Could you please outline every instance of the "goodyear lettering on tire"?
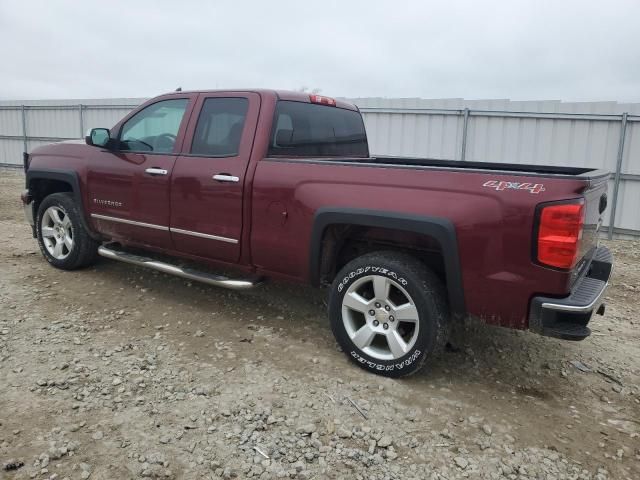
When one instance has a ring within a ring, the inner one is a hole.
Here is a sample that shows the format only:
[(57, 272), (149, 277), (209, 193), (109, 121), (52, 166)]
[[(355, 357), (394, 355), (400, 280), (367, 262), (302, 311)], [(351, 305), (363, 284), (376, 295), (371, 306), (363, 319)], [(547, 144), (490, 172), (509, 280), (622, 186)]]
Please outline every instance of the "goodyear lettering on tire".
[(366, 359), (361, 356), (355, 351), (351, 351), (350, 354), (357, 361), (362, 364), (366, 364), (370, 368), (375, 369), (379, 371), (392, 371), (396, 369), (401, 369), (412, 364), (419, 357), (422, 352), (420, 350), (416, 350), (407, 358), (401, 362), (385, 365), (374, 362)]
[(346, 275), (342, 279), (338, 286), (338, 292), (342, 292), (344, 288), (349, 282), (351, 280), (356, 277), (369, 272), (387, 276), (393, 279), (397, 282), (401, 284), (403, 287), (407, 285), (407, 280), (400, 276), (395, 272), (381, 267), (370, 266), (362, 268), (362, 267), (350, 272)]

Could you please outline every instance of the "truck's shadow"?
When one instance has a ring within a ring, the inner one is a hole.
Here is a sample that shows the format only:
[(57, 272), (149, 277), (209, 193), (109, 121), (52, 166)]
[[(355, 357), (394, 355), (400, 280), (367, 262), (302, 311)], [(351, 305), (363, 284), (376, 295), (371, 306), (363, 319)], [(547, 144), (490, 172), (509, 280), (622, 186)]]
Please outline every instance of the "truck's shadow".
[[(555, 385), (562, 381), (560, 373), (570, 359), (574, 358), (583, 347), (579, 344), (544, 338), (534, 334), (474, 323), (454, 328), (449, 348), (430, 362), (429, 368), (401, 381), (416, 385), (425, 382), (453, 385), (461, 383), (476, 383), (490, 390), (509, 387), (512, 392), (540, 399), (548, 398)], [(318, 350), (313, 356), (333, 355), (340, 358), (344, 355), (336, 351), (334, 339), (328, 326), (326, 311), (327, 291), (301, 285), (278, 282), (267, 283), (253, 290), (237, 292), (190, 282), (179, 278), (102, 259), (95, 267), (97, 275), (111, 286), (128, 286), (134, 276), (137, 284), (151, 289), (153, 295), (171, 303), (196, 306), (201, 312), (219, 311), (222, 305), (227, 309), (244, 311), (243, 319), (234, 319), (240, 329), (254, 322), (257, 316), (263, 317), (262, 325), (283, 329), (292, 340), (310, 342), (310, 328), (314, 337), (312, 346)], [(368, 374), (352, 365), (346, 372), (363, 380)]]

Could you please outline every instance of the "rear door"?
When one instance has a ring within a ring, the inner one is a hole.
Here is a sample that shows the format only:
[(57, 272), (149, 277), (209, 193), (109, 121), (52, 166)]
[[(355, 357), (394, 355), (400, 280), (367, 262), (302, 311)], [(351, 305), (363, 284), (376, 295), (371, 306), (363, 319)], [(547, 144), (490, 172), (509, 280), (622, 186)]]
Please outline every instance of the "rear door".
[(200, 94), (194, 113), (187, 129), (183, 152), (176, 160), (171, 182), (171, 234), (176, 250), (184, 253), (226, 262), (235, 262), (239, 259), (242, 228), (243, 194), (246, 173), (251, 153), (260, 105), (259, 94), (242, 92), (225, 94)]
[(98, 231), (113, 239), (167, 249), (172, 247), (169, 231), (170, 203), (169, 191), (171, 175), (187, 126), (190, 111), (197, 98), (197, 93), (162, 98), (144, 107), (125, 120), (114, 134), (118, 136), (117, 150), (101, 149), (89, 165), (87, 174), (88, 202), (91, 219)]

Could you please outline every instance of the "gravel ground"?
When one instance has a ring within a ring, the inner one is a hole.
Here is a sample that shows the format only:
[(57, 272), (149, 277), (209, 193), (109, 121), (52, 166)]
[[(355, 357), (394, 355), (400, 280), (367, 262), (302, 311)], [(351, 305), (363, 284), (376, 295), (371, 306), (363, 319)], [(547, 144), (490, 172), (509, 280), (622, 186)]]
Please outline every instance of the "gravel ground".
[(22, 218), (19, 199), (24, 177), (18, 171), (0, 170), (0, 229), (3, 239), (0, 259), (0, 479), (255, 478), (444, 479), (470, 478), (551, 479), (640, 479), (640, 337), (637, 313), (640, 309), (640, 241), (610, 242), (617, 258), (606, 315), (593, 321), (594, 334), (584, 342), (571, 343), (473, 323), (457, 329), (449, 350), (427, 370), (402, 381), (372, 376), (350, 364), (334, 343), (325, 315), (325, 292), (301, 286), (273, 283), (242, 295), (106, 260), (80, 272), (56, 271), (43, 260)]

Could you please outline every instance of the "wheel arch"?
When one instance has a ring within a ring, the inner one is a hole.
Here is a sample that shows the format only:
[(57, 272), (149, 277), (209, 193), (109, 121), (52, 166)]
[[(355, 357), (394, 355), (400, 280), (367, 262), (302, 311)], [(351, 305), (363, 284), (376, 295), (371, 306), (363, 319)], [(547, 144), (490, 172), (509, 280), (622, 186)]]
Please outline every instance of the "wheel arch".
[[(315, 285), (319, 285), (322, 277), (322, 261), (325, 254), (325, 235), (330, 228), (337, 225), (352, 227), (380, 228), (427, 236), (433, 239), (437, 244), (441, 252), (444, 270), (446, 288), (451, 312), (457, 317), (465, 317), (466, 313), (461, 266), (459, 256), (457, 238), (454, 225), (450, 220), (439, 217), (421, 216), (384, 211), (334, 207), (319, 209), (315, 214), (312, 228), (309, 263), (310, 282)], [(332, 251), (329, 255), (336, 255)]]
[(43, 199), (50, 195), (55, 193), (70, 192), (81, 213), (80, 217), (84, 228), (93, 239), (98, 240), (99, 236), (92, 229), (89, 225), (86, 219), (86, 212), (82, 195), (78, 173), (72, 170), (48, 169), (29, 169), (26, 173), (26, 186), (33, 201), (34, 218), (36, 218), (39, 205)]

